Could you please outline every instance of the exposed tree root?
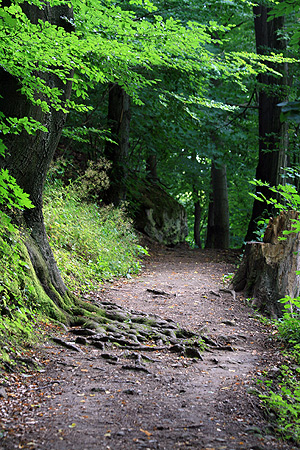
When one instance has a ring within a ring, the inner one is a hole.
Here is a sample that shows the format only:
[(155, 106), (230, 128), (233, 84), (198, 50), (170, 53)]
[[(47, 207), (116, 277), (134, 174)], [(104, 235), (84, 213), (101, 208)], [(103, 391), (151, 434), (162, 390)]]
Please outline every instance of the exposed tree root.
[(74, 340), (71, 342), (55, 338), (55, 342), (78, 351), (78, 345), (91, 345), (101, 349), (113, 344), (123, 349), (138, 351), (153, 351), (165, 349), (175, 352), (188, 357), (201, 359), (200, 351), (205, 348), (205, 344), (202, 338), (194, 333), (182, 328), (172, 320), (168, 319), (166, 320), (156, 315), (129, 310), (111, 302), (101, 302), (93, 306), (93, 311), (84, 311), (82, 307), (80, 312), (86, 315), (74, 316), (69, 332), (74, 336)]

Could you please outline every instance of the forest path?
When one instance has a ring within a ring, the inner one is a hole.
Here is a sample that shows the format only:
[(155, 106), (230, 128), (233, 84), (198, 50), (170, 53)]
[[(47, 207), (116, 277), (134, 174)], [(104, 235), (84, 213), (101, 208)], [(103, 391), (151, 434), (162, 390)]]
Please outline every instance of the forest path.
[(125, 364), (128, 351), (115, 347), (109, 347), (110, 359), (103, 359), (101, 350), (82, 347), (80, 354), (51, 344), (40, 350), (36, 356), (45, 367), (45, 372), (12, 378), (7, 381), (8, 399), (2, 399), (0, 421), (3, 437), (0, 441), (0, 450), (12, 450), (17, 448), (46, 450), (135, 450), (146, 449), (173, 450), (177, 449), (230, 450), (297, 449), (292, 444), (282, 443), (272, 435), (272, 427), (265, 420), (256, 397), (248, 392), (256, 385), (252, 377), (258, 377), (265, 368), (279, 366), (280, 353), (276, 343), (272, 338), (272, 329), (261, 324), (243, 298), (223, 291), (222, 275), (235, 271), (231, 263), (234, 253), (183, 249), (160, 249), (147, 259), (143, 273), (138, 277), (104, 286), (99, 297), (124, 307), (160, 315), (196, 332), (203, 332), (224, 349), (212, 349), (203, 353), (203, 360), (187, 358), (163, 349), (142, 355), (148, 359), (145, 370), (132, 370)]

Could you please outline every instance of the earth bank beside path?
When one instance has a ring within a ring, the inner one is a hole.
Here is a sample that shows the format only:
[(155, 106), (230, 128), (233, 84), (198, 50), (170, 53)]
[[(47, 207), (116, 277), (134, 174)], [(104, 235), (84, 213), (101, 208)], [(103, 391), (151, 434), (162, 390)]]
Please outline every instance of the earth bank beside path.
[[(234, 450), (295, 449), (293, 444), (283, 443), (274, 437), (272, 425), (265, 419), (257, 398), (249, 393), (256, 386), (252, 378), (259, 377), (262, 370), (280, 365), (280, 352), (270, 330), (259, 322), (243, 298), (226, 291), (222, 276), (234, 271), (233, 260), (235, 255), (230, 252), (192, 250), (184, 249), (161, 249), (145, 262), (145, 268), (140, 277), (107, 285), (94, 298), (112, 302), (124, 308), (158, 315), (165, 319), (171, 319), (183, 327), (206, 336), (211, 346), (202, 354), (203, 360), (190, 358), (168, 351), (162, 344), (157, 351), (135, 351), (108, 344), (104, 349), (80, 346), (81, 352), (76, 352), (50, 342), (34, 354), (44, 370), (38, 373), (28, 371), (21, 376), (11, 375), (6, 378), (6, 397), (0, 398), (0, 450), (9, 450), (19, 448), (57, 450), (71, 450), (202, 449)], [(66, 333), (65, 340), (75, 339)]]

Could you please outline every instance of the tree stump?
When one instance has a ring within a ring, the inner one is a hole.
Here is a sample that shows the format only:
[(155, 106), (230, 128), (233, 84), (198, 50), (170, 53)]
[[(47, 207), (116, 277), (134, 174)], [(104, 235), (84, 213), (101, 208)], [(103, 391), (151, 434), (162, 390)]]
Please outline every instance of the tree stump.
[(294, 211), (282, 212), (278, 218), (271, 218), (265, 233), (263, 242), (247, 242), (242, 261), (240, 266), (232, 281), (230, 288), (236, 291), (244, 291), (245, 295), (252, 298), (252, 305), (262, 312), (267, 314), (272, 317), (282, 316), (283, 305), (277, 301), (287, 295), (293, 297), (299, 296), (300, 288), (300, 277), (298, 274), (300, 270), (300, 233), (292, 233), (285, 236), (286, 240), (280, 240), (277, 238), (282, 237), (284, 230), (291, 230), (293, 227), (293, 220), (298, 220), (298, 213)]

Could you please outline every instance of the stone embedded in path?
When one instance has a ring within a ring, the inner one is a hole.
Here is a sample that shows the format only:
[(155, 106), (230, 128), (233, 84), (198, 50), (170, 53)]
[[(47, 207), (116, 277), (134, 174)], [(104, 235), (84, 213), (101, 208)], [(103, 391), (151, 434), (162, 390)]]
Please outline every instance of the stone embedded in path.
[(5, 398), (3, 399), (7, 399), (8, 395), (5, 389), (6, 388), (1, 387), (0, 390), (0, 397)]

